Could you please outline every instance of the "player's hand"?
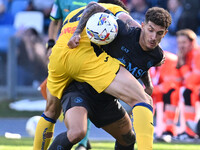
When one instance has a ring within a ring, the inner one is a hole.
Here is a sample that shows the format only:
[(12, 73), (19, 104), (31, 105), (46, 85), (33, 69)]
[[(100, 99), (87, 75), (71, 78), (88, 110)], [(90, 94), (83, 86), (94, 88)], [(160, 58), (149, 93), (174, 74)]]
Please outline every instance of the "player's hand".
[(151, 96), (153, 92), (153, 86), (148, 86), (145, 88), (145, 92), (149, 95)]
[(72, 49), (77, 47), (79, 45), (80, 37), (81, 39), (80, 34), (75, 34), (77, 35), (73, 35), (70, 39), (67, 45), (68, 45), (68, 47)]

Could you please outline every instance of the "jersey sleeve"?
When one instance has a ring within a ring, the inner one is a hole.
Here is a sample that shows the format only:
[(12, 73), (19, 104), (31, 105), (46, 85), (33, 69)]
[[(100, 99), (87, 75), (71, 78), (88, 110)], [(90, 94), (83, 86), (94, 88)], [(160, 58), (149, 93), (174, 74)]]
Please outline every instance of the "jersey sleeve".
[(117, 18), (118, 28), (118, 35), (117, 36), (121, 35), (126, 36), (131, 36), (133, 34), (134, 36), (135, 33), (135, 29), (137, 28), (133, 27), (128, 27), (122, 20), (118, 19)]
[(58, 0), (55, 0), (55, 1), (52, 8), (50, 15), (50, 19), (53, 20), (57, 20), (62, 19), (61, 9), (59, 5)]
[(157, 58), (153, 65), (154, 66), (156, 66), (160, 64), (161, 63), (162, 65), (161, 61), (163, 60), (164, 54), (164, 53), (161, 47), (159, 46), (157, 46), (154, 51), (155, 51), (154, 57), (156, 57)]
[(108, 4), (107, 2), (107, 4), (103, 3), (98, 3), (101, 5), (112, 12), (114, 15), (114, 16), (118, 16), (120, 12), (121, 13), (124, 12), (125, 13), (129, 13), (121, 7), (117, 5), (112, 4)]

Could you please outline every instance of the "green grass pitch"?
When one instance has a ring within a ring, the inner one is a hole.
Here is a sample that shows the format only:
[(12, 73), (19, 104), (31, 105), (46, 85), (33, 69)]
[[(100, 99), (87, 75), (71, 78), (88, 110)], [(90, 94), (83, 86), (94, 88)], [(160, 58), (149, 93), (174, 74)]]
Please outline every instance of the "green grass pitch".
[[(0, 150), (32, 150), (33, 142), (33, 138), (29, 138), (15, 139), (7, 139), (3, 137), (0, 137)], [(198, 144), (182, 144), (168, 143), (170, 144), (164, 143), (154, 143), (154, 147), (153, 150), (200, 150), (200, 143)], [(92, 148), (92, 150), (114, 150), (114, 142), (98, 141), (93, 141), (91, 142)], [(74, 150), (74, 146), (75, 147), (74, 145), (73, 150)]]

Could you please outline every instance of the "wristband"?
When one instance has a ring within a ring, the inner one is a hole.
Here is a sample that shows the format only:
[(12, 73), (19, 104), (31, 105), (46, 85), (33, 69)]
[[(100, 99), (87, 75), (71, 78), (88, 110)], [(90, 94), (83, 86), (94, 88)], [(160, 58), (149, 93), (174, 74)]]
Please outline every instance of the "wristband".
[(51, 49), (55, 44), (55, 40), (51, 39), (49, 39), (46, 45), (47, 51), (50, 47)]

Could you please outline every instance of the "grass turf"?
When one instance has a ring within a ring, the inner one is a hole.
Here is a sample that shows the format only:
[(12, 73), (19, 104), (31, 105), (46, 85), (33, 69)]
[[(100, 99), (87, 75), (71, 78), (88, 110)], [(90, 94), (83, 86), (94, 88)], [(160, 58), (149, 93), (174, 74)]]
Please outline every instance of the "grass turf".
[[(3, 137), (0, 137), (0, 150), (32, 150), (33, 140), (33, 138), (29, 138), (15, 139), (7, 139)], [(198, 144), (183, 144), (165, 143), (155, 143), (154, 145), (154, 149), (152, 150), (200, 150), (200, 145)], [(113, 150), (114, 148), (114, 142), (102, 141), (91, 141), (92, 149), (93, 150)], [(75, 147), (74, 145), (73, 150), (74, 150), (74, 146)]]
[[(33, 139), (31, 138), (24, 138), (17, 140), (11, 139), (7, 139), (4, 137), (0, 137), (0, 150), (32, 150)], [(43, 113), (41, 112), (36, 112), (20, 111), (16, 111), (9, 108), (9, 106), (8, 106), (11, 101), (5, 100), (7, 101), (0, 101), (0, 117), (28, 117), (28, 118), (36, 115), (40, 115)], [(172, 144), (162, 143), (155, 143), (154, 146), (154, 150), (200, 150), (200, 142), (198, 146), (198, 144), (178, 144), (170, 143)], [(92, 146), (92, 150), (113, 150), (114, 148), (114, 142), (98, 141), (93, 141), (91, 142)]]

